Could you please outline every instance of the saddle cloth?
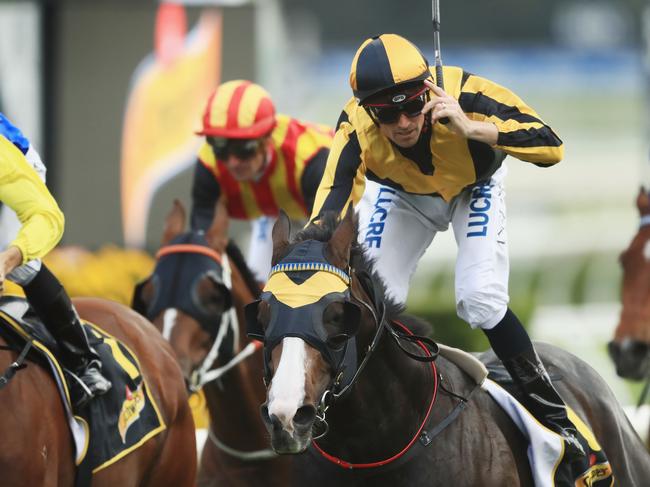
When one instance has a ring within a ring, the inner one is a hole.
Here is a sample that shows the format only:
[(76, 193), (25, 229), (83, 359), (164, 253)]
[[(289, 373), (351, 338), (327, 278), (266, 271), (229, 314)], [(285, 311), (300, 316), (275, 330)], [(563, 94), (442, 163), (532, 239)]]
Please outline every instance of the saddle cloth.
[[(28, 339), (32, 340), (32, 347), (27, 357), (51, 372), (60, 394), (74, 441), (75, 451), (75, 463), (78, 468), (76, 487), (89, 483), (91, 475), (107, 467), (133, 451), (166, 428), (158, 407), (151, 395), (141, 374), (137, 358), (126, 346), (93, 324), (84, 321), (84, 326), (90, 342), (100, 356), (103, 365), (102, 372), (114, 385), (108, 393), (93, 398), (82, 411), (72, 411), (67, 375), (56, 357), (58, 348), (53, 337), (32, 311), (24, 298), (5, 296), (0, 299), (0, 333), (14, 349), (20, 351)], [(20, 380), (20, 371), (12, 380)], [(11, 381), (6, 387), (11, 388)]]
[[(515, 397), (516, 392), (512, 378), (500, 362), (491, 361), (486, 365), (473, 355), (458, 349), (440, 345), (440, 354), (463, 370), (492, 397), (509, 416), (529, 442), (528, 457), (536, 487), (557, 487), (561, 486), (590, 487), (608, 487), (614, 484), (614, 477), (609, 463), (602, 449), (590, 429), (571, 408), (567, 408), (569, 418), (587, 442), (583, 446), (588, 453), (584, 461), (568, 464), (562, 461), (564, 450), (564, 442), (558, 434), (543, 426)], [(562, 375), (557, 370), (549, 370), (552, 382), (562, 380)]]

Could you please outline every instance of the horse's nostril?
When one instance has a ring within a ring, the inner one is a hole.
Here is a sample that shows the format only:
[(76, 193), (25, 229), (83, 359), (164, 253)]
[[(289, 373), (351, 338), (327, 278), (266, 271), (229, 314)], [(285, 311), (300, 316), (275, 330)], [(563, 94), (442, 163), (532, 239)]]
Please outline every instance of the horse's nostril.
[(293, 418), (293, 422), (296, 427), (310, 427), (315, 419), (316, 415), (316, 408), (310, 405), (306, 405), (299, 408)]

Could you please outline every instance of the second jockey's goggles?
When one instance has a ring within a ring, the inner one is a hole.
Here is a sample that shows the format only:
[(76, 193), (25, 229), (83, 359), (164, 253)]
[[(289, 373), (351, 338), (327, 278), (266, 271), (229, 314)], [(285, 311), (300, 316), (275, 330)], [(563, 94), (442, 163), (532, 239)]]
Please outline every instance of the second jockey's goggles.
[(391, 103), (368, 103), (364, 105), (380, 123), (387, 124), (391, 124), (398, 121), (401, 113), (403, 112), (409, 117), (417, 117), (422, 111), (426, 102), (426, 96), (427, 88), (425, 87), (416, 93), (409, 96), (400, 92), (391, 96)]
[(243, 160), (252, 158), (258, 151), (262, 143), (262, 139), (231, 139), (211, 136), (207, 136), (206, 139), (208, 143), (211, 147), (217, 159), (224, 160), (228, 158), (231, 155)]

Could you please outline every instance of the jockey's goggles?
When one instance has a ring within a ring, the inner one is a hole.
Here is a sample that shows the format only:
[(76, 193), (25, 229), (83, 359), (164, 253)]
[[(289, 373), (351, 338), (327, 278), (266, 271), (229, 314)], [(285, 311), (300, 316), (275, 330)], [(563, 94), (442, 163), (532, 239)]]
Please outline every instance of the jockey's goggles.
[(404, 94), (395, 94), (392, 99), (393, 103), (376, 103), (364, 105), (376, 119), (380, 123), (387, 124), (391, 124), (398, 121), (401, 113), (405, 113), (409, 117), (415, 117), (421, 114), (423, 108), (426, 102), (426, 95), (427, 89), (426, 87), (409, 97)]
[(217, 159), (224, 160), (232, 155), (239, 159), (249, 159), (256, 155), (262, 143), (262, 139), (231, 139), (211, 136), (207, 136), (206, 139), (208, 143), (211, 147)]

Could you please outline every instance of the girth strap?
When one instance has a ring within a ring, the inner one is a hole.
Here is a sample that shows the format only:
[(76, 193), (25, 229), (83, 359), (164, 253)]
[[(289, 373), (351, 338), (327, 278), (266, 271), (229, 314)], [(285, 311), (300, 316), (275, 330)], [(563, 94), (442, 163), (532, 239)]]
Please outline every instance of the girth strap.
[(472, 396), (476, 390), (480, 388), (480, 384), (476, 384), (466, 397), (462, 397), (454, 394), (459, 400), (455, 407), (449, 412), (447, 416), (427, 430), (422, 431), (418, 441), (414, 443), (407, 453), (391, 465), (392, 468), (402, 465), (421, 453), (432, 443), (434, 439), (456, 420), (461, 413), (466, 409)]

